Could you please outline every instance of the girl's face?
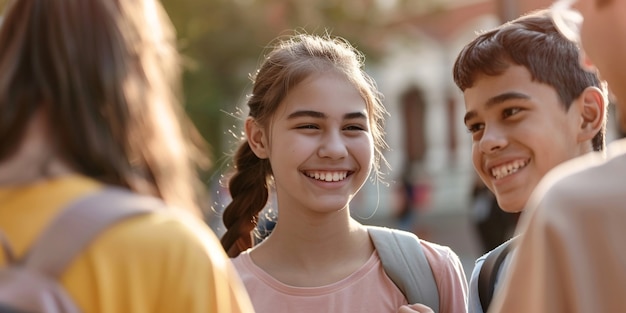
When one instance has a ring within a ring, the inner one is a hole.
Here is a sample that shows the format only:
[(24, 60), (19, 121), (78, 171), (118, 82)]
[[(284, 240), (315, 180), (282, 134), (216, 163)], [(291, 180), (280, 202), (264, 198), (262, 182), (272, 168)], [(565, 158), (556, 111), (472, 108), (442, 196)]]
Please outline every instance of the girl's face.
[(341, 73), (329, 71), (307, 78), (291, 90), (276, 112), (269, 130), (269, 141), (266, 133), (262, 135), (266, 152), (271, 164), (277, 192), (279, 211), (283, 208), (291, 212), (308, 212), (312, 214), (341, 211), (348, 208), (348, 204), (367, 179), (373, 166), (374, 145), (365, 101), (357, 90)]

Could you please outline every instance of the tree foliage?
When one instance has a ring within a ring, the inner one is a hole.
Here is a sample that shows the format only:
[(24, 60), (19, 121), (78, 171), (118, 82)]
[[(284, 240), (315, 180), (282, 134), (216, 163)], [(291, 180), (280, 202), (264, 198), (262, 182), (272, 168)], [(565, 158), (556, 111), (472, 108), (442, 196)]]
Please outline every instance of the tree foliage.
[[(277, 37), (291, 34), (295, 31), (310, 33), (328, 33), (345, 38), (364, 52), (368, 60), (374, 60), (381, 51), (383, 40), (390, 30), (388, 26), (392, 22), (422, 9), (423, 4), (436, 1), (394, 0), (232, 0), (161, 0), (178, 33), (179, 47), (184, 57), (184, 89), (186, 109), (204, 137), (213, 148), (213, 160), (224, 154), (222, 140), (227, 129), (236, 121), (228, 114), (244, 101), (250, 83), (249, 76), (256, 68), (269, 43)], [(0, 0), (0, 7), (4, 8), (8, 0)]]
[(423, 4), (430, 1), (391, 0), (318, 0), (314, 1), (294, 0), (162, 0), (178, 32), (181, 50), (185, 56), (186, 70), (184, 80), (187, 109), (201, 132), (213, 147), (215, 160), (224, 154), (224, 134), (235, 121), (227, 112), (234, 112), (236, 107), (245, 101), (247, 89), (250, 85), (249, 74), (255, 70), (269, 43), (279, 36), (291, 34), (295, 31), (310, 33), (328, 33), (345, 38), (366, 54), (368, 60), (375, 60), (381, 51), (383, 40), (390, 30), (389, 23), (423, 9)]

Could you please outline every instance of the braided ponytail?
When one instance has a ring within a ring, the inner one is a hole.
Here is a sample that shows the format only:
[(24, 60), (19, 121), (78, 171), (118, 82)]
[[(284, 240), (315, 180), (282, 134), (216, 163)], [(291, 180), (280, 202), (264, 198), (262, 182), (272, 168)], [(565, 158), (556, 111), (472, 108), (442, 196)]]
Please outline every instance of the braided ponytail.
[(234, 257), (252, 246), (251, 233), (256, 226), (256, 222), (259, 212), (263, 209), (267, 202), (269, 195), (268, 183), (271, 173), (270, 165), (268, 160), (258, 158), (253, 152), (247, 142), (243, 142), (239, 147), (235, 154), (234, 159), (235, 173), (231, 178), (229, 182), (229, 190), (233, 201), (226, 208), (223, 214), (223, 221), (227, 230), (221, 239), (222, 245), (230, 257)]

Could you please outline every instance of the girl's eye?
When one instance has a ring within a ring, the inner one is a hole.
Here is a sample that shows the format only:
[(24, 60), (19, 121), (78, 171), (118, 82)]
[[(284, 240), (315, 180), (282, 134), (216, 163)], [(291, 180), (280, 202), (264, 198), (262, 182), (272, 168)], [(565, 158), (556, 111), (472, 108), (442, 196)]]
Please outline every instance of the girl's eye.
[(295, 128), (299, 129), (318, 129), (318, 126), (314, 124), (303, 124), (305, 125), (300, 125)]
[(349, 125), (344, 128), (345, 130), (354, 131), (365, 131), (366, 129), (366, 128), (360, 125)]
[(503, 111), (503, 117), (505, 117), (505, 118), (516, 114), (521, 111), (521, 108), (517, 107), (511, 107), (513, 108), (508, 108), (504, 110)]

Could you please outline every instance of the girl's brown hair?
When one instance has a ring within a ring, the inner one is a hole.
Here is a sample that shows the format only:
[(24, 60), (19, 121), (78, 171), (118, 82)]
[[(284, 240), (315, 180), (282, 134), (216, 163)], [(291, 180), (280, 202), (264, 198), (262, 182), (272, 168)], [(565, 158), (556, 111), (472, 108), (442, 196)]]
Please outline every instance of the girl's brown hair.
[(196, 174), (196, 160), (201, 160), (201, 141), (192, 144), (188, 138), (197, 136), (197, 132), (185, 118), (180, 105), (180, 70), (174, 30), (159, 2), (154, 0), (20, 0), (11, 2), (6, 6), (0, 31), (0, 127), (0, 160), (6, 160), (17, 152), (23, 142), (28, 123), (37, 112), (42, 112), (48, 128), (48, 136), (57, 156), (79, 173), (109, 184), (127, 187), (137, 192), (159, 196), (171, 204), (194, 210), (199, 207), (199, 193), (202, 189)]
[[(375, 171), (377, 179), (381, 177), (381, 163), (386, 164), (382, 151), (386, 148), (383, 123), (387, 112), (382, 103), (374, 81), (363, 69), (363, 55), (345, 40), (327, 35), (323, 36), (297, 34), (279, 42), (264, 60), (253, 80), (253, 89), (248, 101), (249, 115), (262, 127), (268, 129), (272, 119), (281, 102), (294, 87), (311, 75), (332, 69), (341, 72), (359, 91), (365, 101), (370, 118), (371, 129), (375, 146)], [(223, 222), (227, 229), (221, 240), (223, 246), (232, 258), (241, 252), (252, 246), (251, 232), (255, 227), (258, 214), (267, 203), (272, 172), (269, 160), (258, 158), (251, 149), (247, 141), (243, 140), (234, 156), (234, 173), (229, 182), (229, 190), (233, 201), (226, 207), (223, 216)]]

